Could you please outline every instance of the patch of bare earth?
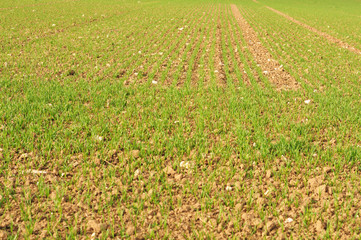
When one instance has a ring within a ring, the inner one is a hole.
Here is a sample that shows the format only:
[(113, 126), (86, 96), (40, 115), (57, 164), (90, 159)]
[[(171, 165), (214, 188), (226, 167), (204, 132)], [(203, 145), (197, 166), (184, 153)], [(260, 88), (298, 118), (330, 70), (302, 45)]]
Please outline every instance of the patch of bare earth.
[[(166, 159), (161, 156), (153, 156), (155, 161), (163, 161), (161, 168), (157, 169), (147, 166), (131, 167), (134, 159), (143, 160), (139, 150), (125, 151), (120, 149), (110, 151), (104, 157), (96, 154), (85, 160), (81, 154), (72, 157), (67, 161), (59, 159), (36, 169), (37, 163), (30, 164), (26, 159), (37, 159), (36, 153), (14, 153), (6, 175), (0, 175), (0, 201), (5, 207), (0, 208), (0, 239), (10, 237), (15, 231), (20, 239), (64, 239), (71, 234), (81, 239), (123, 239), (127, 237), (134, 239), (149, 239), (152, 232), (157, 234), (155, 238), (188, 239), (199, 239), (209, 235), (217, 239), (235, 238), (240, 239), (307, 239), (316, 236), (322, 237), (329, 236), (333, 239), (342, 236), (346, 239), (359, 239), (361, 220), (359, 216), (360, 198), (360, 188), (358, 166), (345, 165), (338, 171), (331, 166), (323, 166), (308, 164), (301, 168), (287, 166), (295, 163), (283, 156), (274, 160), (270, 166), (261, 161), (246, 163), (235, 154), (230, 157), (230, 162), (222, 163), (222, 157), (209, 153), (202, 154), (202, 159), (195, 165), (193, 161), (197, 155), (196, 150), (183, 156), (183, 161), (190, 164), (174, 166), (172, 159)], [(87, 162), (94, 166), (86, 171)], [(68, 170), (62, 169), (61, 165), (66, 165)]]
[(264, 75), (264, 76), (268, 78), (270, 82), (276, 86), (278, 90), (290, 90), (299, 88), (299, 84), (289, 73), (284, 70), (282, 65), (278, 63), (278, 61), (272, 58), (272, 55), (268, 51), (261, 43), (257, 36), (257, 33), (253, 29), (242, 16), (239, 11), (236, 5), (232, 4), (231, 5), (232, 12), (237, 21), (240, 26), (243, 33), (243, 36), (247, 43), (249, 49), (255, 60), (262, 70)]
[(317, 29), (310, 26), (291, 17), (284, 13), (272, 8), (268, 6), (266, 6), (268, 9), (278, 14), (295, 23), (319, 35), (325, 38), (329, 41), (335, 44), (336, 44), (342, 48), (346, 49), (352, 52), (359, 54), (361, 54), (361, 50), (358, 49), (345, 42), (330, 35), (321, 31), (317, 30)]

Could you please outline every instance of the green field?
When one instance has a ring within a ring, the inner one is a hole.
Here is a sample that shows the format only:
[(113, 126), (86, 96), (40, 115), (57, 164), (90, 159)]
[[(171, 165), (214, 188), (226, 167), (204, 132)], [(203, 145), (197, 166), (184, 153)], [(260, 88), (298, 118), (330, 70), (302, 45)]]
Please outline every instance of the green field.
[(1, 0), (0, 8), (0, 239), (294, 239), (361, 239), (361, 188), (360, 184), (361, 154), (361, 0), (178, 0), (174, 1), (160, 0)]

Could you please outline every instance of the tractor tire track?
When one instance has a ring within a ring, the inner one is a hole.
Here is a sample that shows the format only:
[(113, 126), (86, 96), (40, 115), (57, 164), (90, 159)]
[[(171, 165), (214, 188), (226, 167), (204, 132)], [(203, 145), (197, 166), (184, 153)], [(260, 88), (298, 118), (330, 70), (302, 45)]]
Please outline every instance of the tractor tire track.
[(249, 49), (253, 56), (255, 60), (262, 70), (264, 75), (268, 78), (271, 83), (275, 85), (278, 90), (290, 90), (299, 88), (299, 84), (289, 73), (285, 71), (276, 60), (272, 59), (272, 55), (268, 51), (261, 43), (258, 38), (257, 34), (254, 30), (242, 16), (238, 9), (236, 5), (232, 4), (231, 5), (232, 12), (242, 30), (244, 39), (245, 39)]
[(357, 54), (360, 54), (361, 56), (361, 50), (360, 50), (345, 42), (330, 35), (310, 26), (291, 17), (284, 13), (272, 8), (268, 6), (265, 7), (268, 8), (268, 9), (284, 17), (290, 21), (291, 21), (311, 31), (325, 38), (329, 41), (335, 44), (336, 44), (342, 48), (346, 49)]

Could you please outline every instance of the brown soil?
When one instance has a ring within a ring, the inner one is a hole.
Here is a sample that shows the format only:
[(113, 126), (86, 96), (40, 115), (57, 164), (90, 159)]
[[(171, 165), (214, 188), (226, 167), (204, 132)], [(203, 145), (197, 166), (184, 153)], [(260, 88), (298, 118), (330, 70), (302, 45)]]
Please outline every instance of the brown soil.
[(317, 30), (317, 29), (310, 26), (291, 17), (284, 13), (272, 8), (268, 6), (266, 6), (268, 9), (278, 14), (295, 23), (319, 35), (325, 38), (329, 41), (337, 45), (350, 51), (359, 54), (361, 54), (361, 50), (358, 49), (345, 42), (330, 35), (321, 31)]
[(231, 5), (232, 12), (241, 28), (243, 33), (243, 36), (247, 43), (249, 49), (258, 65), (259, 65), (263, 72), (264, 76), (268, 78), (270, 82), (274, 84), (279, 90), (285, 90), (298, 89), (299, 85), (297, 81), (287, 72), (283, 68), (272, 56), (264, 46), (262, 45), (257, 36), (257, 34), (241, 15), (236, 5), (232, 4)]
[[(231, 43), (233, 47), (234, 54), (236, 62), (234, 65), (239, 71), (239, 72), (242, 76), (242, 78), (245, 84), (250, 86), (251, 84), (251, 82), (248, 75), (245, 72), (245, 66), (241, 58), (240, 59), (240, 54), (245, 55), (243, 56), (247, 55), (243, 52), (244, 49), (238, 46), (237, 42), (240, 37), (238, 30), (234, 31), (232, 25), (238, 24), (233, 21), (230, 21), (229, 26), (229, 30)], [(256, 77), (257, 74), (258, 73), (254, 73)]]
[[(361, 225), (361, 220), (358, 215), (360, 192), (354, 188), (359, 186), (358, 179), (344, 181), (346, 175), (356, 173), (357, 167), (351, 168), (345, 167), (349, 172), (335, 174), (332, 167), (320, 167), (309, 166), (302, 170), (288, 170), (286, 180), (278, 177), (284, 174), (287, 158), (277, 159), (268, 170), (262, 162), (246, 164), (242, 163), (236, 156), (232, 156), (235, 166), (217, 166), (211, 163), (216, 156), (205, 155), (204, 163), (209, 168), (196, 179), (191, 170), (178, 170), (169, 165), (157, 172), (144, 169), (140, 171), (141, 176), (128, 183), (129, 173), (123, 169), (130, 168), (119, 160), (126, 154), (120, 151), (110, 151), (108, 160), (101, 160), (95, 156), (90, 160), (97, 166), (95, 171), (84, 172), (82, 155), (72, 157), (70, 162), (72, 170), (63, 175), (60, 169), (43, 167), (42, 171), (21, 171), (18, 164), (28, 157), (36, 157), (32, 154), (16, 156), (17, 162), (9, 166), (9, 176), (0, 175), (0, 186), (12, 192), (11, 209), (0, 208), (0, 237), (6, 238), (12, 229), (20, 233), (19, 238), (59, 238), (64, 239), (71, 230), (81, 239), (93, 236), (97, 238), (124, 238), (126, 233), (133, 239), (144, 239), (153, 226), (158, 226), (154, 230), (159, 238), (194, 239), (202, 233), (212, 234), (216, 239), (238, 238), (257, 239), (273, 237), (277, 239), (293, 238), (298, 239), (312, 238), (313, 235), (321, 236), (326, 234), (326, 228), (336, 229), (346, 239), (356, 235), (353, 230)], [(214, 202), (209, 208), (204, 208), (205, 202), (200, 196), (211, 175), (215, 173), (219, 176), (211, 187), (210, 193)], [(156, 192), (147, 189), (147, 185), (157, 180), (156, 176), (164, 171), (166, 190), (160, 189)], [(31, 235), (27, 232), (26, 215), (32, 216), (34, 223)], [(135, 215), (133, 206), (137, 206), (141, 198), (145, 201), (141, 214)], [(232, 178), (226, 180), (222, 178), (223, 173), (231, 171), (233, 167), (238, 171)], [(39, 191), (39, 182), (49, 186), (49, 194)], [(227, 204), (223, 201), (229, 196), (235, 199), (234, 204)], [(154, 195), (159, 195), (159, 203), (148, 201)], [(141, 158), (138, 151), (131, 151), (130, 155), (134, 158)], [(340, 209), (344, 201), (351, 201), (346, 210)], [(51, 225), (47, 225), (49, 221), (45, 216), (59, 220)], [(187, 186), (195, 185), (195, 193), (190, 193)], [(114, 176), (110, 177), (107, 172), (115, 168)], [(134, 217), (138, 220), (138, 225), (133, 225)], [(225, 191), (225, 185), (231, 187), (230, 191)], [(123, 196), (127, 196), (127, 202), (121, 201)], [(168, 227), (165, 232), (162, 227), (165, 223)], [(114, 236), (104, 235), (114, 231)], [(248, 176), (249, 172), (253, 172), (253, 177)], [(352, 216), (353, 221), (345, 221)], [(89, 199), (89, 192), (93, 197)]]

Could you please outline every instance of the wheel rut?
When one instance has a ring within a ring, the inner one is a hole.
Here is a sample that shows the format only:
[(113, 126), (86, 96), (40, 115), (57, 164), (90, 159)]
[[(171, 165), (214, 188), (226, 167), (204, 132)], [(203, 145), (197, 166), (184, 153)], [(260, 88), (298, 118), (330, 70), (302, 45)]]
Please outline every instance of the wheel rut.
[(233, 14), (241, 28), (244, 38), (247, 43), (249, 50), (257, 63), (263, 71), (263, 75), (273, 84), (276, 86), (277, 90), (292, 90), (299, 89), (300, 85), (291, 74), (284, 70), (283, 66), (279, 64), (277, 60), (273, 59), (272, 56), (265, 46), (263, 46), (258, 38), (257, 34), (247, 21), (243, 18), (236, 5), (231, 4), (231, 9)]
[(265, 7), (279, 15), (284, 17), (290, 21), (291, 21), (315, 33), (325, 38), (329, 41), (335, 44), (336, 44), (342, 48), (346, 49), (357, 54), (361, 55), (361, 50), (358, 49), (345, 42), (319, 30), (308, 25), (300, 21), (299, 21), (284, 13), (268, 6)]

